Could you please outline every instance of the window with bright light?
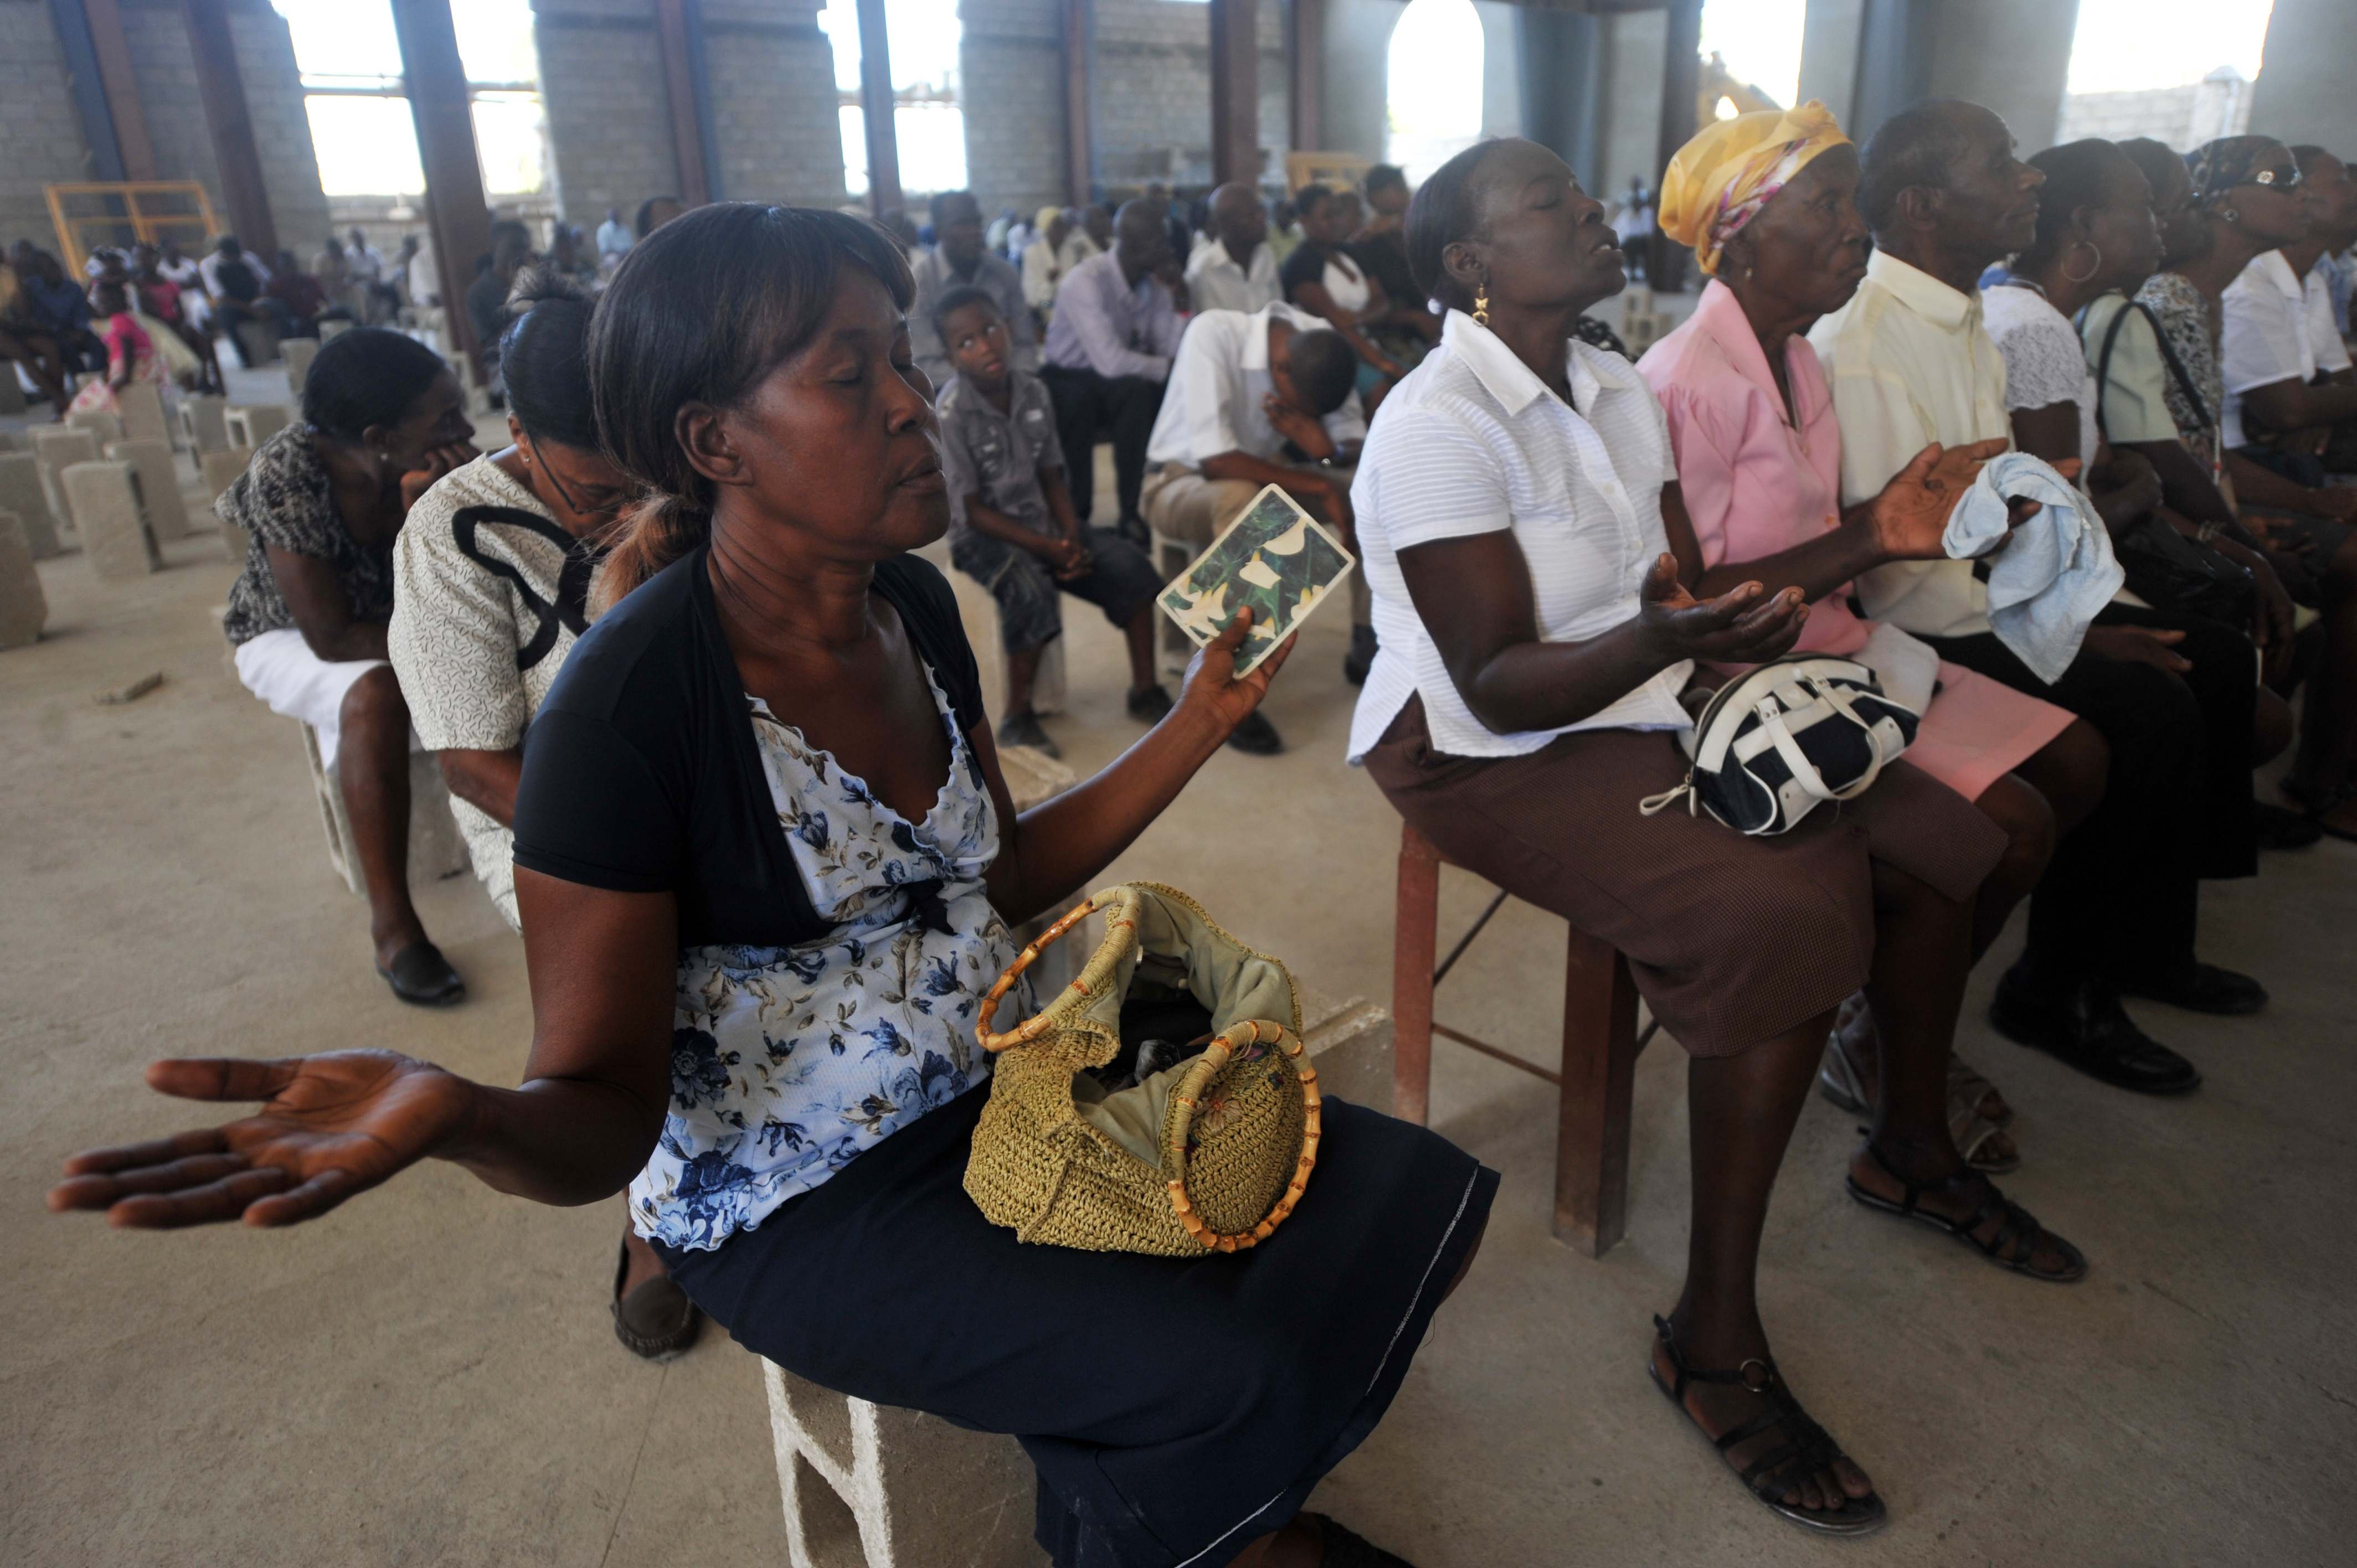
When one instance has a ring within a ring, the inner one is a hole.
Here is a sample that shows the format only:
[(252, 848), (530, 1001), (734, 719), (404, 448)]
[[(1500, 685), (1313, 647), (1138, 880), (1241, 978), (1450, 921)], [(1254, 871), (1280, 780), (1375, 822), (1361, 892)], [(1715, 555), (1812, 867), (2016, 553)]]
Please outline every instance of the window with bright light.
[(2232, 69), (2248, 81), (2259, 75), (2272, 0), (2238, 0), (2233, 4), (2216, 4), (2210, 0), (2081, 0), (2066, 90), (2072, 94), (2151, 90), (2193, 84), (2222, 67)]
[(1482, 129), (1484, 40), (1480, 19), (1469, 0), (1411, 0), (1392, 34), (1387, 59), (1388, 160), (1403, 167), (1412, 184), (1420, 184), (1451, 156), (1478, 141)]
[[(418, 195), (425, 184), (404, 89), (398, 42), (386, 0), (272, 0), (290, 27), (324, 193), (331, 197)], [(547, 134), (537, 80), (537, 59), (529, 0), (470, 0), (451, 8), (459, 52), (469, 80), (475, 134), (486, 192), (496, 198), (536, 194), (547, 187)]]
[[(918, 197), (966, 187), (967, 170), (959, 70), (962, 32), (957, 0), (892, 0), (887, 9), (887, 29), (894, 96), (894, 131), (902, 188), (913, 209)], [(831, 42), (834, 59), (846, 191), (856, 197), (868, 192), (868, 172), (861, 96), (858, 25), (855, 0), (829, 0), (818, 22)]]
[[(1752, 86), (1781, 107), (1792, 107), (1797, 100), (1807, 0), (1706, 0), (1701, 20), (1700, 52), (1706, 60), (1716, 53), (1735, 81)], [(1738, 110), (1730, 98), (1720, 98), (1717, 118), (1731, 118)]]

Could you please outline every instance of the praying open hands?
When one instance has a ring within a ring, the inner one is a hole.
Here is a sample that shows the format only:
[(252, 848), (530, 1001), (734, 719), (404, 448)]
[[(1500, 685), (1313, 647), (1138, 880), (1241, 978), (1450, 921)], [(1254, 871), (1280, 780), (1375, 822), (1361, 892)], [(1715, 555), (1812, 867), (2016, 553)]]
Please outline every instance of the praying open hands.
[[(1865, 506), (1865, 522), (1878, 560), (1928, 560), (1946, 558), (1943, 537), (1948, 517), (1987, 461), (2007, 450), (2008, 441), (2000, 438), (1948, 448), (1936, 442), (1926, 446)], [(2018, 528), (2040, 510), (2039, 502), (2014, 497), (2008, 500), (2010, 527)], [(2066, 479), (2074, 479), (2082, 467), (2077, 459), (2066, 459), (2052, 466)]]
[(1696, 600), (1679, 580), (1675, 558), (1665, 553), (1658, 557), (1641, 586), (1640, 633), (1664, 665), (1686, 659), (1726, 663), (1756, 663), (1782, 655), (1797, 641), (1809, 608), (1799, 587), (1789, 587), (1770, 596), (1759, 582), (1748, 582), (1710, 600)]
[(156, 1061), (146, 1071), (147, 1084), (163, 1094), (200, 1101), (263, 1101), (260, 1110), (238, 1120), (150, 1142), (88, 1150), (66, 1161), (66, 1178), (48, 1191), (51, 1210), (103, 1209), (117, 1227), (165, 1229), (242, 1219), (249, 1226), (275, 1228), (314, 1218), (442, 1149), (468, 1122), (474, 1088), (469, 1082), (434, 1065), (383, 1050), (350, 1050), (274, 1060), (188, 1058)]

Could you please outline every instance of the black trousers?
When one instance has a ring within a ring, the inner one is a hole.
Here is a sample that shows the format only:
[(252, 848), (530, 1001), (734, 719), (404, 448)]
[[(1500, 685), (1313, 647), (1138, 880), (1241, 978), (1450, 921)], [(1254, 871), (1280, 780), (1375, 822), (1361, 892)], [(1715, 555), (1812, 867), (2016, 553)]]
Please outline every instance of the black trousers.
[(2254, 646), (2238, 630), (2202, 618), (2113, 605), (2097, 616), (2096, 624), (2147, 626), (2188, 633), (2177, 649), (2195, 668), (2181, 677), (2148, 664), (2082, 655), (2051, 687), (2040, 681), (1993, 633), (1926, 640), (1948, 660), (2073, 713), (2102, 734), (2112, 751), (2109, 778), (2102, 801), (2062, 843), (2031, 897), (2026, 956), (2035, 975), (2061, 983), (2091, 975), (2124, 982), (2192, 962), (2200, 877), (2251, 875), (2256, 868), (2250, 754), (2256, 668)]
[(1065, 454), (1067, 483), (1077, 516), (1084, 521), (1092, 521), (1094, 467), (1092, 455), (1097, 440), (1109, 436), (1114, 445), (1120, 521), (1138, 517), (1148, 442), (1163, 400), (1165, 384), (1138, 377), (1107, 378), (1091, 370), (1044, 365), (1040, 371), (1055, 409), (1059, 441)]

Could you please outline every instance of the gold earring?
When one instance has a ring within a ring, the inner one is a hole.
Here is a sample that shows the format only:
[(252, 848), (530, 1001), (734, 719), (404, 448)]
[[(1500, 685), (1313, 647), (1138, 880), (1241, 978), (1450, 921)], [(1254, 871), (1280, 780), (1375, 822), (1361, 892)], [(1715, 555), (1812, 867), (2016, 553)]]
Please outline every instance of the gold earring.
[(1485, 285), (1476, 292), (1472, 318), (1476, 324), (1486, 328), (1489, 323), (1488, 306), (1489, 302)]

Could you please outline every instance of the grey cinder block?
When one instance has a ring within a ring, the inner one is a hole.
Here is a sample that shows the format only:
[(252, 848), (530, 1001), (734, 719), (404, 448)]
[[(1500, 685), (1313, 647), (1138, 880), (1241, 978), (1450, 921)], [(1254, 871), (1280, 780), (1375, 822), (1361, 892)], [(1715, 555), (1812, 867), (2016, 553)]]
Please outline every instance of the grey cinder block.
[(11, 512), (0, 510), (0, 649), (10, 649), (35, 642), (46, 624), (47, 604), (33, 557), (18, 518)]
[(63, 470), (60, 478), (86, 558), (100, 579), (113, 581), (140, 578), (160, 569), (160, 558), (145, 520), (135, 469), (128, 462), (99, 461), (75, 464)]
[(0, 509), (16, 516), (27, 548), (36, 561), (59, 554), (57, 530), (37, 456), (28, 452), (0, 452)]
[(153, 535), (159, 543), (186, 537), (190, 531), (188, 514), (179, 489), (171, 446), (165, 440), (128, 439), (109, 444), (105, 455), (110, 460), (129, 463), (137, 473), (145, 519)]
[(224, 424), (231, 445), (256, 448), (292, 421), (291, 412), (285, 405), (271, 404), (229, 405)]

